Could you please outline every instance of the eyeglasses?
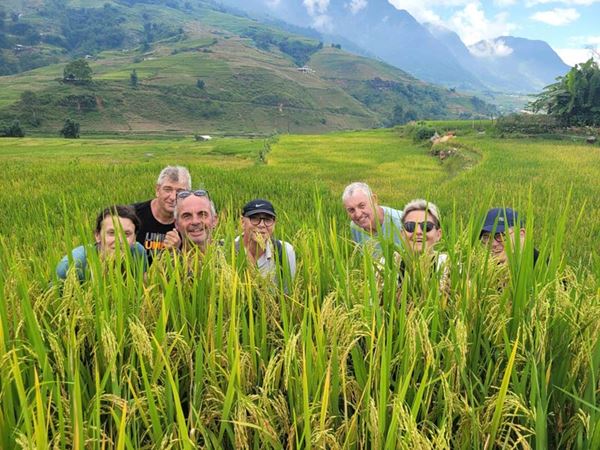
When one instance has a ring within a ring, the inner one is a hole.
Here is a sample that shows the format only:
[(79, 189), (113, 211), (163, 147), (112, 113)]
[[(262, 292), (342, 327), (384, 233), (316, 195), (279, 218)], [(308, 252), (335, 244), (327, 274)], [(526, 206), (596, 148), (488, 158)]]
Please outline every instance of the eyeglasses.
[(192, 195), (199, 197), (209, 197), (208, 191), (204, 190), (193, 190), (195, 191), (187, 190), (182, 190), (177, 193), (177, 199), (184, 199)]
[(416, 230), (418, 224), (419, 228), (420, 226), (421, 231), (427, 233), (431, 231), (436, 228), (437, 228), (436, 224), (430, 221), (422, 222), (407, 221), (403, 225), (404, 228), (407, 232), (412, 233)]
[[(494, 241), (501, 244), (504, 242), (505, 237), (504, 233), (495, 233), (493, 236)], [(483, 244), (485, 244), (489, 243), (491, 237), (491, 233), (482, 233), (480, 237), (481, 240)]]
[(270, 216), (250, 216), (248, 218), (253, 226), (258, 226), (262, 220), (263, 224), (268, 227), (271, 226), (275, 222), (275, 218)]

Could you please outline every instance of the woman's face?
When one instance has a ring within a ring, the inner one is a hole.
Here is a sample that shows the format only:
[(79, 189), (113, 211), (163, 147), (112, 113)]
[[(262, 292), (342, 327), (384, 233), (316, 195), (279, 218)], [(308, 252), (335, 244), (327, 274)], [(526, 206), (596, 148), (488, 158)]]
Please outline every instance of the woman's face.
[(426, 249), (430, 250), (441, 239), (442, 231), (436, 224), (437, 222), (432, 215), (423, 211), (411, 211), (403, 217), (403, 231), (405, 239), (408, 244), (413, 251), (422, 251)]
[(120, 217), (114, 217), (109, 215), (102, 220), (100, 233), (95, 234), (96, 241), (99, 245), (100, 254), (114, 254), (117, 240), (123, 235), (126, 241), (127, 242), (121, 241), (123, 247), (127, 246), (128, 247), (134, 244), (136, 239), (135, 225), (131, 219)]

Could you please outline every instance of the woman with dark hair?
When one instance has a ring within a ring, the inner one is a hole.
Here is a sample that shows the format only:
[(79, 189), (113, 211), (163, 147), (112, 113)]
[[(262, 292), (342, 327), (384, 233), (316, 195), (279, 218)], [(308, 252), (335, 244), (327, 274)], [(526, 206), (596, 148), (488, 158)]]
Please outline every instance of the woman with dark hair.
[[(72, 250), (71, 257), (80, 281), (84, 281), (88, 263), (89, 251), (95, 251), (101, 260), (114, 258), (117, 253), (117, 248), (121, 249), (120, 255), (124, 256), (125, 249), (129, 250), (132, 262), (137, 266), (141, 265), (142, 271), (146, 271), (148, 263), (145, 249), (136, 239), (136, 232), (140, 225), (140, 221), (132, 207), (123, 205), (116, 205), (105, 208), (98, 216), (94, 233), (95, 245), (82, 245)], [(58, 264), (56, 270), (57, 276), (62, 279), (66, 278), (70, 266), (69, 261), (69, 255), (65, 255)]]

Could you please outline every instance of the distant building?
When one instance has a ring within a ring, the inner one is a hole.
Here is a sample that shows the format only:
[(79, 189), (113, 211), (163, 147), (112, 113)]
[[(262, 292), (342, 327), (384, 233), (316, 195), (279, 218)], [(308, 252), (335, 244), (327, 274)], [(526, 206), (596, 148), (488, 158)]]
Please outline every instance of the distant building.
[(312, 69), (306, 66), (305, 66), (295, 69), (298, 71), (302, 73), (315, 73), (315, 70)]

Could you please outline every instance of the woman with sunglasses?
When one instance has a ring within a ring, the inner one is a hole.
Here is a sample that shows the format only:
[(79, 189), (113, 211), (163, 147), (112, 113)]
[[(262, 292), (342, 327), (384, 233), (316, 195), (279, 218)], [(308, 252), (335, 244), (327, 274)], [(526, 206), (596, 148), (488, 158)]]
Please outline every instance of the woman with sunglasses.
[(404, 239), (410, 249), (414, 252), (433, 251), (436, 243), (440, 241), (442, 234), (439, 217), (439, 211), (436, 205), (425, 200), (420, 199), (409, 202), (405, 207), (402, 220)]
[(403, 279), (409, 265), (413, 266), (418, 265), (421, 271), (424, 263), (427, 271), (431, 274), (435, 273), (440, 275), (440, 287), (445, 290), (448, 275), (447, 254), (437, 251), (436, 246), (441, 239), (442, 233), (439, 210), (435, 204), (422, 199), (417, 199), (410, 202), (404, 206), (402, 222), (405, 247), (400, 265), (399, 282)]

